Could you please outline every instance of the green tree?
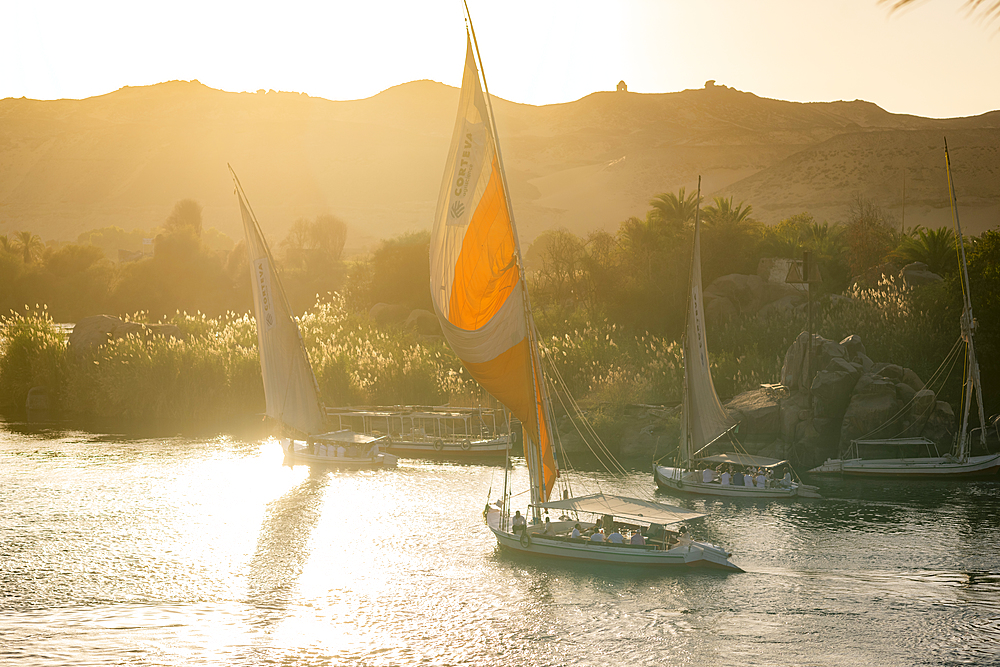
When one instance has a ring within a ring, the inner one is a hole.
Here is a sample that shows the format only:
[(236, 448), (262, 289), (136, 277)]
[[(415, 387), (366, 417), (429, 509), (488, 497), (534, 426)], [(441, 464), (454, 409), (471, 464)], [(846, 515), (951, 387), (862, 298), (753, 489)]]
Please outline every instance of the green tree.
[(658, 194), (649, 202), (650, 208), (650, 218), (656, 223), (663, 224), (677, 231), (693, 223), (699, 202), (696, 192), (686, 193), (686, 188), (681, 187), (676, 194), (671, 192)]
[(857, 194), (849, 206), (848, 219), (844, 231), (846, 247), (848, 251), (848, 262), (853, 280), (868, 284), (876, 284), (881, 277), (881, 272), (876, 269), (884, 263), (888, 255), (898, 245), (896, 226), (888, 214), (874, 201)]
[(923, 262), (928, 266), (929, 270), (940, 275), (946, 275), (953, 272), (959, 267), (955, 237), (954, 232), (950, 228), (944, 227), (937, 229), (926, 229), (919, 226), (910, 230), (901, 238), (898, 246), (888, 255), (889, 259), (904, 265), (913, 262)]
[(17, 252), (21, 253), (24, 264), (31, 264), (36, 256), (45, 248), (39, 236), (28, 231), (22, 231), (16, 232), (10, 244), (12, 249)]
[(171, 233), (187, 229), (191, 230), (196, 239), (201, 237), (203, 224), (202, 219), (202, 206), (192, 199), (186, 199), (177, 202), (172, 211), (164, 223), (164, 229), (167, 233)]
[(741, 203), (734, 205), (732, 197), (727, 198), (715, 197), (713, 203), (702, 210), (703, 229), (701, 239), (702, 280), (706, 285), (719, 276), (735, 273), (755, 273), (758, 256), (757, 249), (764, 229), (752, 216), (752, 206)]

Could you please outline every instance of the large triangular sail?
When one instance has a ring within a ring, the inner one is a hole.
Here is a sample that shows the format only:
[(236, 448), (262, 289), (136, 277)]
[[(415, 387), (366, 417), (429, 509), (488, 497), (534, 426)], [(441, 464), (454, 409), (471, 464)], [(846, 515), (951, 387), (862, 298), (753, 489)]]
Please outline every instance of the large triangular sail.
[(488, 99), (483, 89), (471, 38), (467, 40), (467, 54), (456, 123), (439, 196), (430, 245), (430, 284), (433, 304), (446, 340), (475, 380), (520, 419), (525, 438), (525, 453), (531, 475), (532, 502), (547, 501), (558, 474), (553, 448), (538, 350), (521, 264), (520, 253)]
[(266, 414), (289, 428), (306, 435), (322, 433), (324, 429), (323, 411), (315, 378), (298, 327), (284, 294), (270, 252), (238, 181), (233, 173), (243, 222), (251, 273), (252, 290), (258, 337), (258, 346), (266, 403)]
[(710, 368), (705, 331), (700, 252), (700, 221), (696, 215), (687, 318), (683, 350), (684, 366), (683, 417), (681, 427), (680, 458), (682, 465), (687, 465), (692, 457), (702, 448), (727, 431), (733, 424), (723, 407), (714, 387)]

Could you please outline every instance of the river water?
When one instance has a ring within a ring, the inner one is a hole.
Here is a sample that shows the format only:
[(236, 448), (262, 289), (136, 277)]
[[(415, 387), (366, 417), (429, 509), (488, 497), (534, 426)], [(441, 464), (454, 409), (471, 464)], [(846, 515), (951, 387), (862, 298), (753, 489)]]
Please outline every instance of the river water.
[[(729, 500), (661, 500), (710, 513), (691, 525), (695, 536), (727, 547), (744, 573), (705, 571), (668, 572), (540, 561), (502, 554), (480, 518), (486, 499), (499, 497), (503, 468), (402, 459), (397, 470), (342, 472), (283, 467), (277, 443), (229, 437), (144, 439), (73, 431), (32, 432), (21, 424), (0, 423), (0, 663), (22, 665), (728, 665), (1000, 665), (1000, 480), (916, 483), (821, 480), (825, 500), (776, 503)], [(636, 468), (624, 481), (592, 474), (603, 491), (653, 492), (650, 472)]]

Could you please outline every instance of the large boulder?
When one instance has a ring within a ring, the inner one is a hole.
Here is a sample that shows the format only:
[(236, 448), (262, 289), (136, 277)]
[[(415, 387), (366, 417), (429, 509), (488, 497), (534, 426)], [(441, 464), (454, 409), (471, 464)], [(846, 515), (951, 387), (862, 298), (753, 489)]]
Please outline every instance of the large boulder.
[(757, 439), (774, 439), (781, 433), (781, 406), (773, 395), (762, 389), (758, 389), (741, 393), (725, 404), (726, 411), (732, 419), (740, 423), (739, 433), (741, 437), (751, 437)]
[(905, 285), (909, 287), (915, 287), (944, 281), (943, 277), (930, 271), (928, 265), (922, 262), (913, 262), (903, 267), (899, 275)]
[(414, 309), (407, 317), (404, 323), (404, 327), (408, 329), (412, 329), (423, 335), (428, 336), (441, 335), (441, 330), (440, 323), (436, 315), (430, 311), (419, 309)]
[(888, 422), (899, 413), (902, 406), (896, 395), (896, 385), (890, 380), (865, 373), (858, 381), (842, 421), (840, 433), (840, 446), (843, 451), (848, 447), (851, 440), (863, 437), (881, 438), (894, 437), (903, 427), (902, 422), (890, 424)]
[(373, 305), (368, 314), (369, 318), (380, 326), (403, 325), (411, 311), (404, 306), (396, 304), (388, 304), (379, 302)]

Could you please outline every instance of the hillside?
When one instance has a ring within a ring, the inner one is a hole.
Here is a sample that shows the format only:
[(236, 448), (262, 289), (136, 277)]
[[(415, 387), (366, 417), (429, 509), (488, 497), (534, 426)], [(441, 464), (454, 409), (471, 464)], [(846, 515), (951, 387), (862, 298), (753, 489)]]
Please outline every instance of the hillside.
[[(193, 82), (174, 81), (145, 87), (127, 87), (103, 96), (79, 100), (0, 99), (0, 235), (27, 228), (45, 238), (67, 240), (95, 227), (152, 228), (162, 223), (177, 200), (191, 197), (203, 204), (205, 224), (238, 237), (239, 216), (226, 163), (234, 166), (265, 229), (279, 239), (295, 219), (330, 212), (350, 224), (349, 249), (357, 250), (400, 232), (429, 228), (454, 119), (458, 90), (429, 80), (403, 84), (361, 101), (331, 101), (296, 93), (228, 93)], [(768, 223), (804, 209), (832, 222), (840, 220), (857, 192), (899, 214), (906, 172), (906, 224), (947, 224), (942, 138), (949, 137), (963, 222), (973, 233), (1000, 223), (1000, 111), (973, 118), (939, 120), (891, 114), (868, 102), (797, 103), (766, 99), (721, 86), (666, 94), (596, 93), (571, 103), (538, 107), (493, 100), (520, 232), (527, 242), (547, 228), (564, 227), (580, 234), (596, 228), (614, 229), (628, 215), (644, 215), (649, 199), (657, 193), (694, 186), (700, 173), (706, 195), (731, 195), (752, 205), (756, 216)]]

